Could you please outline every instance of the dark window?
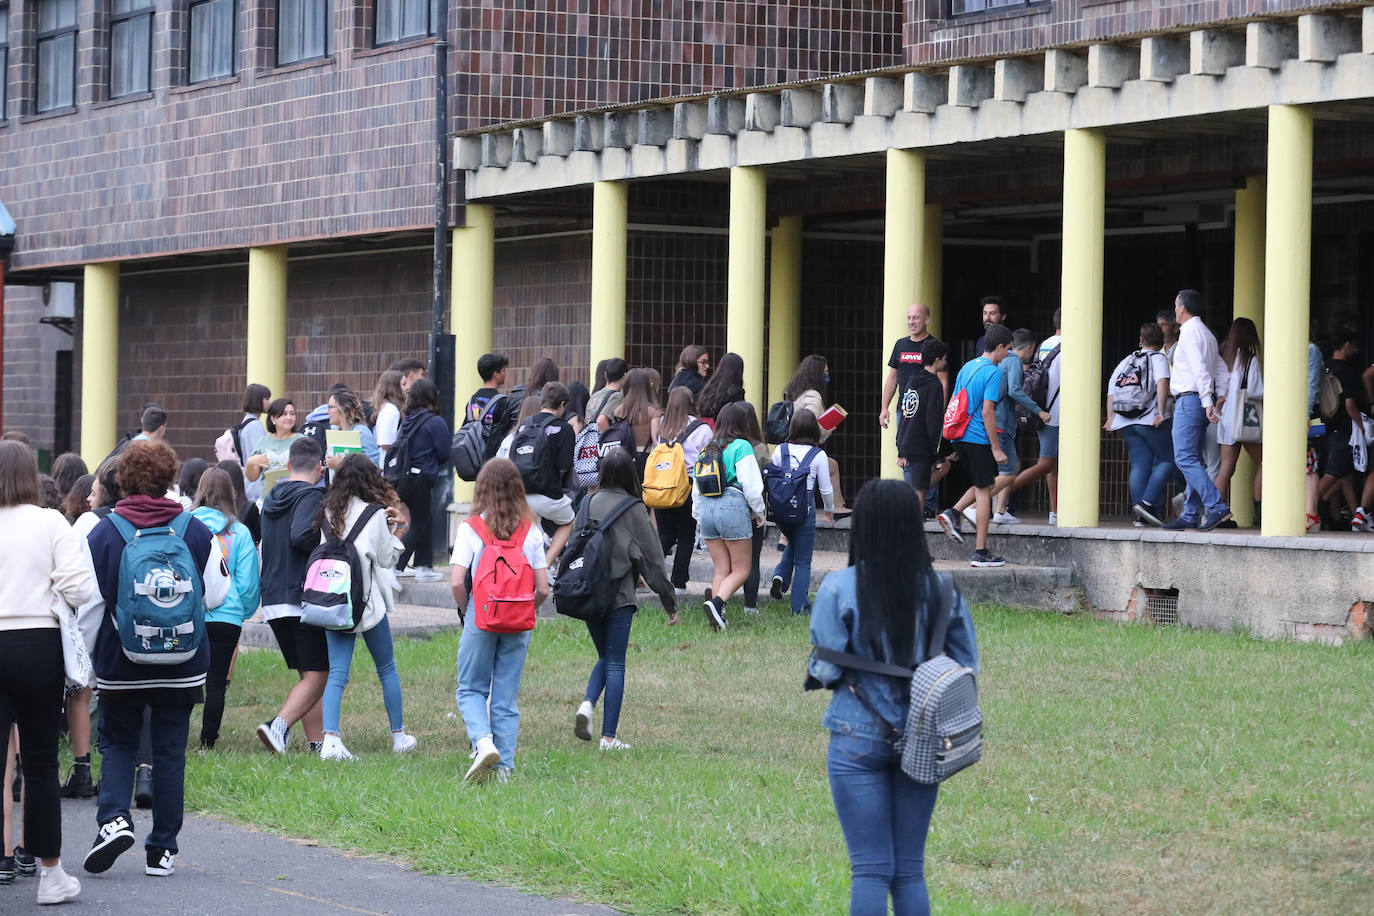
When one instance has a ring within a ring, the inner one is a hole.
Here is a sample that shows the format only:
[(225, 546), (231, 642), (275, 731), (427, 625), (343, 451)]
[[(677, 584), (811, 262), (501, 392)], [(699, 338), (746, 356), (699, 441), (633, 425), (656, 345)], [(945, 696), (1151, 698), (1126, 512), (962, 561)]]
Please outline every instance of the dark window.
[(329, 52), (330, 17), (328, 0), (278, 0), (277, 65), (284, 65), (299, 61), (325, 57)]
[(59, 454), (72, 450), (72, 431), (75, 401), (74, 390), (74, 365), (72, 349), (55, 351), (54, 420), (54, 453)]
[(416, 37), (432, 35), (434, 31), (435, 4), (439, 0), (376, 0), (374, 7), (376, 19), (374, 25), (374, 45), (381, 45)]
[(227, 76), (235, 72), (234, 59), (236, 47), (236, 0), (192, 0), (189, 7), (190, 15), (189, 82), (196, 82)]
[(1049, 0), (951, 0), (950, 8), (951, 16), (955, 16), (1007, 9), (1047, 5)]
[(41, 112), (73, 106), (76, 63), (77, 13), (77, 0), (39, 0), (38, 7), (36, 111)]
[(155, 7), (147, 0), (112, 0), (110, 24), (110, 49), (109, 94), (111, 98), (146, 92), (150, 89), (152, 35)]
[(0, 4), (0, 121), (6, 120), (8, 99), (7, 88), (8, 60), (8, 49), (9, 9), (8, 5)]

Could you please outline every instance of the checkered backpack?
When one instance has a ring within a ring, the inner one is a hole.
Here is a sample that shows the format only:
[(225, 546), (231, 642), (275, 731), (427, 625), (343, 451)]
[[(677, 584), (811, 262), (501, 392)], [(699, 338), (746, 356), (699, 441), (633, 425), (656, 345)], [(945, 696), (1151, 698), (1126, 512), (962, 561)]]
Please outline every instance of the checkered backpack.
[(944, 655), (944, 646), (954, 604), (952, 579), (940, 575), (940, 608), (931, 635), (926, 659), (913, 670), (856, 655), (817, 647), (815, 657), (851, 670), (861, 670), (911, 681), (910, 697), (904, 730), (900, 731), (880, 715), (858, 681), (847, 676), (850, 690), (888, 728), (888, 742), (901, 752), (901, 770), (916, 783), (937, 784), (981, 759), (983, 718), (979, 704), (974, 672)]

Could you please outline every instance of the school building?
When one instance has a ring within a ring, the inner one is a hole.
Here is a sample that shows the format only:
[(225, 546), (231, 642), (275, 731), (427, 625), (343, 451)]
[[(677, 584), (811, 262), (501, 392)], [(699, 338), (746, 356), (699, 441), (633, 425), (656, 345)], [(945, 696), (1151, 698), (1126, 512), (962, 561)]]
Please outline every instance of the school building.
[[(840, 0), (504, 4), (457, 0), (450, 5), (451, 302), (459, 403), (477, 386), (476, 356), (493, 349), (512, 356), (512, 382), (538, 357), (551, 355), (571, 381), (611, 354), (668, 374), (686, 343), (743, 356), (749, 397), (764, 412), (804, 353), (823, 353), (848, 418), (832, 442), (847, 484), (895, 471), (893, 441), (875, 422), (886, 358), (911, 302), (926, 302), (957, 357), (970, 357), (982, 294), (1007, 296), (1010, 325), (1050, 335), (1053, 310), (1064, 308), (1059, 525), (1087, 529), (1127, 511), (1123, 450), (1100, 431), (1105, 372), (1134, 345), (1137, 329), (1186, 286), (1203, 291), (1214, 331), (1245, 314), (1261, 328), (1265, 381), (1263, 535), (1302, 536), (1308, 327), (1352, 309), (1369, 325), (1374, 263), (1374, 4), (1301, 0)], [(152, 400), (169, 409), (172, 441), (185, 454), (208, 454), (249, 381), (312, 407), (338, 379), (365, 393), (393, 358), (424, 355), (431, 322), (434, 46), (432, 6), (411, 0), (0, 0), (0, 199), (15, 219), (4, 294), (4, 427), (25, 429), (42, 447), (100, 458)]]

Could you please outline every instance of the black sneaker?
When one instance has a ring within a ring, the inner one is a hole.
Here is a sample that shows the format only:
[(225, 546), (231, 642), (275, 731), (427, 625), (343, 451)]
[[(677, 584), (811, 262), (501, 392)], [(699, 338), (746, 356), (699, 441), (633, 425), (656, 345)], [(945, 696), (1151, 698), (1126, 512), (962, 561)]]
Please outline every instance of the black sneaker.
[(119, 815), (101, 825), (92, 847), (86, 856), (83, 865), (85, 870), (92, 873), (101, 873), (109, 869), (118, 857), (133, 845), (135, 838), (130, 823), (126, 817)]
[(708, 621), (713, 630), (724, 631), (727, 626), (727, 622), (723, 612), (724, 602), (715, 597), (704, 602), (703, 606), (708, 618)]
[(937, 521), (947, 537), (956, 542), (962, 543), (964, 539), (960, 531), (960, 514), (951, 508), (940, 513), (937, 517)]
[(16, 846), (14, 850), (14, 859), (19, 876), (34, 876), (37, 872), (37, 864), (35, 856), (27, 851), (21, 846)]
[(1141, 502), (1132, 506), (1132, 511), (1135, 518), (1150, 525), (1158, 527), (1163, 525), (1161, 518), (1162, 510), (1147, 503)]
[(0, 885), (8, 885), (13, 884), (17, 875), (17, 866), (13, 856), (0, 856)]
[(89, 761), (75, 763), (67, 781), (60, 786), (59, 793), (62, 798), (92, 798), (97, 794), (91, 778), (91, 771)]
[(999, 567), (1005, 565), (1005, 561), (1002, 557), (992, 555), (990, 551), (986, 549), (974, 551), (970, 566), (982, 568)]
[(170, 876), (174, 873), (175, 854), (165, 849), (151, 847), (146, 850), (146, 862), (145, 871), (146, 875), (163, 877)]
[(781, 600), (784, 590), (783, 581), (780, 576), (773, 576), (770, 588), (770, 597), (775, 600)]

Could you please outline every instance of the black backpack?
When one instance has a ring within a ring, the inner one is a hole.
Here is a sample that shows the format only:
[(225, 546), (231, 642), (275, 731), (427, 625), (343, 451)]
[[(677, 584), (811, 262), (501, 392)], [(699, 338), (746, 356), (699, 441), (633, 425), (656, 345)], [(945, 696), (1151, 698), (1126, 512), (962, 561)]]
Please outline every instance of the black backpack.
[(641, 500), (627, 496), (599, 522), (591, 521), (589, 515), (590, 498), (583, 501), (574, 523), (574, 530), (562, 555), (560, 570), (552, 590), (557, 612), (581, 620), (604, 616), (613, 610), (617, 588), (610, 574), (610, 553), (603, 535), (619, 517)]
[(613, 450), (620, 447), (633, 456), (636, 449), (633, 427), (630, 417), (613, 419), (605, 432), (600, 435), (598, 450), (598, 457), (603, 458)]
[(1049, 393), (1049, 370), (1052, 363), (1060, 356), (1061, 346), (1057, 345), (1042, 358), (1032, 363), (1025, 369), (1023, 387), (1026, 392), (1042, 409), (1049, 410), (1057, 397), (1058, 391), (1052, 399)]
[(772, 445), (783, 443), (787, 440), (790, 430), (790, 426), (794, 413), (794, 402), (785, 399), (776, 402), (769, 408), (764, 429), (766, 443)]
[(403, 480), (409, 475), (411, 464), (410, 456), (411, 442), (416, 432), (423, 426), (425, 421), (421, 420), (401, 432), (397, 439), (385, 453), (382, 470), (383, 475), (386, 480), (394, 485)]
[(488, 402), (480, 418), (465, 423), (452, 438), (450, 461), (460, 479), (469, 482), (474, 481), (488, 457), (488, 445), (498, 412), (503, 412), (506, 408), (505, 396), (498, 395)]
[(484, 427), (485, 443), (483, 457), (484, 462), (494, 457), (501, 444), (516, 424), (524, 398), (525, 386), (518, 386), (508, 394), (496, 396), (489, 402), (481, 420)]
[(559, 418), (551, 414), (541, 412), (523, 423), (516, 432), (510, 450), (510, 458), (521, 474), (527, 493), (534, 494), (546, 493), (561, 488), (562, 481), (554, 463), (554, 457), (549, 441), (548, 426)]

